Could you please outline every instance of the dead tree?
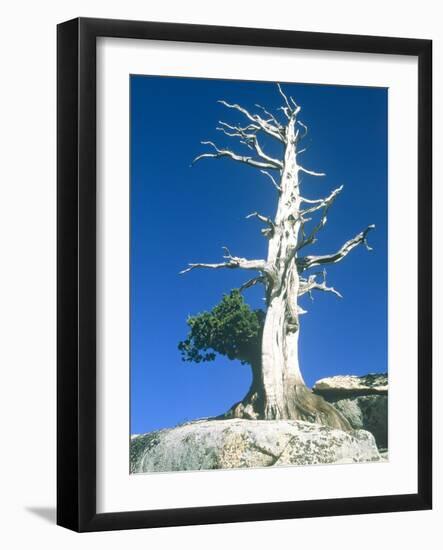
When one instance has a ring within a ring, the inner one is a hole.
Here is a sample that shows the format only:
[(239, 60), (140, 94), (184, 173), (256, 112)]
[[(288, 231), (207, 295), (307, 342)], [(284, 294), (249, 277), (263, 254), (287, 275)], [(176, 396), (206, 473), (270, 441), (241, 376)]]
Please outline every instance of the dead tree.
[[(288, 97), (278, 85), (283, 104), (280, 108), (281, 116), (274, 115), (262, 106), (255, 105), (261, 114), (254, 114), (237, 104), (220, 101), (227, 108), (238, 112), (246, 119), (244, 125), (219, 122), (218, 130), (230, 138), (237, 138), (251, 153), (241, 154), (207, 141), (201, 143), (212, 149), (200, 155), (194, 160), (227, 158), (259, 170), (272, 184), (278, 196), (276, 213), (273, 219), (254, 211), (246, 218), (256, 218), (263, 226), (261, 231), (268, 241), (268, 253), (265, 259), (249, 259), (232, 255), (227, 248), (221, 263), (192, 263), (182, 274), (197, 268), (220, 269), (229, 268), (256, 272), (255, 276), (244, 284), (243, 289), (262, 283), (265, 291), (266, 310), (261, 347), (261, 365), (253, 371), (253, 381), (250, 390), (243, 400), (232, 407), (224, 416), (254, 419), (297, 419), (320, 423), (343, 429), (349, 429), (349, 424), (339, 412), (320, 397), (313, 394), (306, 386), (301, 373), (298, 356), (298, 346), (300, 330), (300, 316), (305, 313), (298, 303), (300, 297), (317, 291), (330, 292), (341, 298), (340, 292), (327, 284), (325, 265), (342, 261), (354, 249), (362, 243), (370, 250), (366, 240), (368, 232), (374, 228), (372, 224), (344, 244), (334, 253), (323, 255), (306, 255), (306, 249), (316, 241), (319, 232), (326, 225), (328, 212), (343, 188), (339, 187), (322, 199), (309, 199), (303, 196), (300, 189), (301, 173), (318, 178), (326, 175), (306, 168), (299, 163), (299, 155), (305, 150), (298, 146), (309, 130), (298, 118), (301, 108), (292, 97)], [(264, 150), (263, 137), (277, 141), (282, 147), (281, 159), (270, 156)], [(317, 222), (311, 217), (320, 215)], [(320, 267), (320, 272), (311, 270)]]

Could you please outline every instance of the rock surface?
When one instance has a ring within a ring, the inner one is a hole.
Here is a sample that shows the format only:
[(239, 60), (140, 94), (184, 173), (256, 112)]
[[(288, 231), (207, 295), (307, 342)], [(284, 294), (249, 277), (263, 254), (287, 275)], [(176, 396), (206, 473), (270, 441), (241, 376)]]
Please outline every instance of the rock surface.
[(370, 431), (375, 437), (378, 447), (386, 449), (388, 445), (388, 424), (387, 420), (388, 410), (388, 397), (385, 395), (369, 395), (365, 396), (360, 396), (331, 402), (348, 420), (354, 429), (362, 429)]
[(312, 389), (314, 392), (326, 398), (335, 398), (351, 396), (355, 397), (359, 395), (387, 395), (388, 389), (388, 381), (387, 374), (384, 373), (368, 374), (363, 376), (347, 375), (335, 376), (318, 380), (314, 385)]
[(336, 376), (319, 380), (313, 386), (313, 392), (321, 395), (338, 409), (347, 419), (354, 429), (363, 429), (369, 431), (373, 434), (380, 449), (386, 449), (388, 445), (388, 380), (386, 374), (369, 374), (364, 376)]
[(300, 421), (279, 420), (271, 421), (251, 421), (240, 419), (229, 420), (203, 420), (193, 422), (176, 427), (146, 434), (133, 436), (131, 440), (131, 473), (258, 467), (296, 465), (355, 463), (381, 460), (373, 435), (367, 431), (359, 430), (349, 433), (319, 425)]

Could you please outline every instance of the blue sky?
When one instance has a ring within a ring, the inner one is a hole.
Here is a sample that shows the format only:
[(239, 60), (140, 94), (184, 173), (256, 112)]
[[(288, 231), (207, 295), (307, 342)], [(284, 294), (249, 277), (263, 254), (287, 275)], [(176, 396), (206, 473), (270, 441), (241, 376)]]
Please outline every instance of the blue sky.
[[(247, 392), (251, 378), (249, 368), (219, 356), (213, 363), (194, 364), (182, 362), (177, 345), (187, 334), (186, 316), (212, 308), (224, 294), (237, 287), (249, 277), (240, 270), (196, 270), (185, 275), (178, 274), (190, 262), (216, 262), (222, 260), (222, 246), (227, 246), (233, 255), (255, 258), (266, 257), (267, 241), (261, 236), (259, 222), (244, 217), (254, 210), (273, 217), (276, 205), (276, 194), (269, 181), (255, 169), (226, 159), (203, 160), (190, 168), (191, 159), (207, 149), (199, 141), (211, 140), (222, 146), (241, 147), (233, 140), (216, 131), (219, 119), (231, 123), (245, 122), (239, 114), (217, 103), (218, 98), (239, 103), (252, 111), (256, 102), (275, 112), (282, 102), (274, 83), (133, 75), (130, 79), (131, 111), (131, 433), (140, 433), (175, 425), (186, 420), (223, 413)], [(376, 223), (376, 230), (368, 234), (372, 252), (358, 246), (343, 262), (328, 267), (328, 282), (344, 294), (342, 301), (331, 294), (316, 293), (313, 302), (303, 296), (301, 305), (309, 312), (301, 318), (300, 363), (305, 380), (309, 386), (322, 377), (350, 373), (386, 372), (387, 365), (387, 89), (303, 84), (283, 84), (283, 88), (303, 107), (299, 118), (310, 127), (305, 143), (309, 149), (299, 157), (306, 168), (327, 173), (323, 179), (305, 175), (301, 186), (304, 196), (318, 199), (343, 183), (344, 189), (329, 212), (328, 223), (307, 253), (331, 253), (369, 224)], [(263, 305), (261, 288), (245, 291), (246, 300), (253, 308)], [(279, 146), (265, 141), (265, 151), (277, 154)]]

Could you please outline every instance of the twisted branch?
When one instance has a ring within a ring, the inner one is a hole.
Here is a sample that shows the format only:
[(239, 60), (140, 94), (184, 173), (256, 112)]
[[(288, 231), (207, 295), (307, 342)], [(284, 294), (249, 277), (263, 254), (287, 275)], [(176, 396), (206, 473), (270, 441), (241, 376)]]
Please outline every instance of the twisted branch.
[(202, 268), (217, 269), (226, 268), (230, 269), (239, 268), (247, 270), (256, 270), (265, 272), (266, 264), (265, 260), (249, 260), (245, 258), (232, 256), (227, 248), (223, 247), (225, 253), (222, 257), (228, 261), (217, 263), (190, 263), (188, 268), (181, 271), (180, 274), (184, 274), (198, 268)]
[(258, 212), (254, 212), (246, 216), (246, 219), (251, 219), (249, 218), (255, 217), (268, 225), (272, 228), (274, 228), (274, 224), (272, 220), (269, 218), (258, 213)]
[[(300, 278), (300, 283), (298, 297), (308, 293), (313, 300), (312, 290), (317, 290), (325, 292), (330, 292), (334, 294), (340, 298), (344, 297), (333, 287), (328, 287), (326, 284), (326, 270), (321, 271), (323, 272), (313, 274), (308, 277), (308, 279)], [(317, 277), (320, 273), (324, 277), (321, 283), (317, 282)]]
[(299, 165), (298, 166), (298, 170), (309, 175), (313, 176), (322, 177), (326, 175), (325, 173), (320, 173), (310, 170), (307, 169)]
[(367, 235), (369, 231), (375, 228), (375, 225), (370, 225), (363, 231), (345, 243), (337, 252), (328, 255), (308, 256), (297, 259), (297, 263), (301, 271), (320, 265), (332, 263), (337, 263), (345, 258), (349, 253), (352, 250), (360, 244), (364, 244), (368, 251), (373, 249), (367, 244)]
[(276, 126), (265, 120), (256, 114), (252, 114), (244, 108), (237, 104), (230, 104), (224, 100), (219, 100), (219, 102), (228, 108), (237, 110), (243, 114), (249, 120), (255, 125), (258, 125), (261, 130), (270, 136), (284, 143), (285, 143), (285, 139), (280, 130), (281, 126)]
[(309, 236), (303, 235), (303, 241), (298, 245), (297, 250), (299, 250), (308, 245), (315, 243), (317, 239), (316, 238), (317, 233), (326, 225), (327, 221), (327, 214), (330, 207), (331, 207), (337, 196), (342, 190), (344, 186), (341, 186), (333, 191), (329, 196), (322, 200), (316, 205), (300, 212), (300, 214), (304, 222), (310, 219), (304, 218), (305, 214), (311, 213), (323, 208), (322, 216), (319, 221), (312, 230)]
[(329, 208), (335, 200), (338, 195), (343, 189), (343, 185), (338, 188), (332, 191), (329, 196), (321, 199), (315, 200), (309, 200), (301, 197), (301, 201), (307, 203), (312, 204), (316, 205), (303, 211), (300, 213), (303, 215), (312, 213), (323, 208)]
[(267, 115), (269, 118), (268, 122), (272, 121), (275, 125), (275, 126), (281, 130), (283, 130), (283, 128), (279, 122), (275, 117), (273, 114), (268, 111), (262, 106), (259, 104), (255, 104), (255, 106), (263, 111), (265, 115)]
[(265, 237), (270, 238), (274, 235), (275, 229), (275, 225), (273, 221), (269, 218), (258, 213), (258, 212), (254, 212), (245, 217), (248, 219), (254, 217), (258, 219), (267, 225), (267, 227), (261, 230), (261, 232)]
[(204, 153), (198, 156), (192, 161), (191, 166), (200, 160), (206, 158), (216, 158), (227, 157), (235, 161), (243, 163), (257, 168), (268, 169), (280, 169), (281, 165), (281, 162), (271, 158), (262, 153), (261, 157), (267, 161), (263, 161), (257, 160), (247, 156), (243, 156), (226, 149), (219, 149), (212, 141), (202, 141), (202, 145), (209, 145), (215, 149), (215, 153)]
[(260, 172), (267, 176), (271, 181), (275, 188), (280, 192), (282, 191), (281, 186), (277, 183), (275, 179), (270, 173), (265, 170), (260, 170)]

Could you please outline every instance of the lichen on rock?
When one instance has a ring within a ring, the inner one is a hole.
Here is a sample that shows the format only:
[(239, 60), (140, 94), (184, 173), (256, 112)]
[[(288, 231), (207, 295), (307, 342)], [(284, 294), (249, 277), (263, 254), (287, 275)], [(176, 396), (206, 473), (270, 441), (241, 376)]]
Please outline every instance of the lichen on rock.
[(134, 437), (131, 441), (131, 473), (139, 473), (167, 471), (202, 470), (320, 464), (336, 464), (379, 461), (380, 457), (374, 438), (368, 431), (356, 430), (350, 433), (308, 422), (288, 420), (262, 421), (251, 421), (240, 419), (210, 420), (197, 421), (173, 428)]

